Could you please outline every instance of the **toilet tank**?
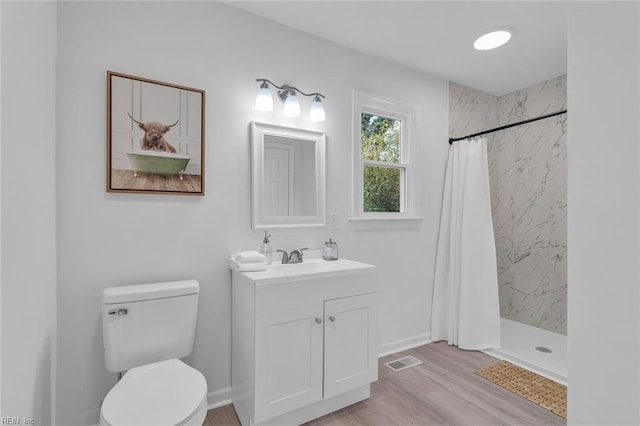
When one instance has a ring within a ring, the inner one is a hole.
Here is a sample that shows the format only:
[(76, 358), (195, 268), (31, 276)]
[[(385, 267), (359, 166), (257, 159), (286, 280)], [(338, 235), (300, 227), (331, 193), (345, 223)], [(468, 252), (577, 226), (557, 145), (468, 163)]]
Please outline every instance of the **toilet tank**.
[(199, 285), (196, 280), (188, 280), (106, 288), (103, 292), (102, 321), (106, 368), (112, 372), (122, 372), (138, 366), (166, 360), (188, 356), (192, 351), (196, 328)]

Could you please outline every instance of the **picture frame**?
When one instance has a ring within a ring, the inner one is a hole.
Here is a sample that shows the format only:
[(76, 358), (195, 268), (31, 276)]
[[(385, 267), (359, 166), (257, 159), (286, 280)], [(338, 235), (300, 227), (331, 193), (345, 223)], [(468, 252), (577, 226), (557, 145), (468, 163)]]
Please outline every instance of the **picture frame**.
[(107, 70), (107, 192), (117, 193), (189, 195), (203, 196), (205, 187), (205, 91), (183, 86), (115, 72)]

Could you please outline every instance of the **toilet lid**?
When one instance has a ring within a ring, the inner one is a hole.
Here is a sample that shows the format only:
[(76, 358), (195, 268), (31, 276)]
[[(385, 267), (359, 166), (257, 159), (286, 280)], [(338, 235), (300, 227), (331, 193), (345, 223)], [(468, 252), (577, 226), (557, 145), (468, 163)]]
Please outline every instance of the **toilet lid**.
[(107, 395), (103, 403), (101, 413), (104, 420), (112, 425), (177, 425), (189, 418), (199, 407), (207, 395), (207, 385), (204, 376), (198, 371), (176, 359), (156, 363), (134, 368), (128, 371)]

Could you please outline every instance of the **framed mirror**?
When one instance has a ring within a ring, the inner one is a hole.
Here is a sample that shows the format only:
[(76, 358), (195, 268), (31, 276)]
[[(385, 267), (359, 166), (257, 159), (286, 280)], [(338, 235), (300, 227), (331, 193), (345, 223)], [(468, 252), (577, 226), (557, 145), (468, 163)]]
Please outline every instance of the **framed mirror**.
[(251, 123), (252, 159), (252, 224), (254, 228), (299, 227), (325, 227), (325, 136), (323, 132), (288, 127), (256, 122)]

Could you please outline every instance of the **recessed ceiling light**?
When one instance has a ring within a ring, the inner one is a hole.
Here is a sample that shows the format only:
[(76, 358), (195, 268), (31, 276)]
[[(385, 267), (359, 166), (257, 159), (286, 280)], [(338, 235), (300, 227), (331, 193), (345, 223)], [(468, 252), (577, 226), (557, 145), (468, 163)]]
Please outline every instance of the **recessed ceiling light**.
[(494, 49), (506, 43), (510, 40), (511, 36), (511, 32), (505, 29), (501, 30), (492, 31), (479, 37), (474, 43), (474, 48), (478, 50), (487, 50)]

